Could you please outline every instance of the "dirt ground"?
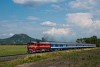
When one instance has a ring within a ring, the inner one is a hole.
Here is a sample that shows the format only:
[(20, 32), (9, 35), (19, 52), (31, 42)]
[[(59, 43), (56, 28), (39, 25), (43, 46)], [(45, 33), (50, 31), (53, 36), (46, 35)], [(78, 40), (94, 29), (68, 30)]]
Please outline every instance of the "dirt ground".
[[(15, 66), (17, 67), (72, 67), (72, 65), (70, 66), (70, 62), (68, 60), (64, 59), (63, 59), (60, 57), (56, 57), (54, 58), (50, 58), (45, 60), (37, 61), (39, 62), (28, 63), (21, 65)], [(75, 67), (74, 65), (73, 67)]]

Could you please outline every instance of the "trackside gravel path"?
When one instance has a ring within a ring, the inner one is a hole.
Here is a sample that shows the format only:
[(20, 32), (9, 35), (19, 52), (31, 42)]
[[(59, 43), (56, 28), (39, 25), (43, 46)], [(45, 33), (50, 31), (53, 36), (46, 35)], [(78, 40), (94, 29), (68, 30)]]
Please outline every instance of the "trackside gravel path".
[(22, 58), (30, 54), (21, 54), (19, 55), (14, 55), (4, 56), (0, 56), (0, 62), (3, 61), (9, 61), (15, 59)]

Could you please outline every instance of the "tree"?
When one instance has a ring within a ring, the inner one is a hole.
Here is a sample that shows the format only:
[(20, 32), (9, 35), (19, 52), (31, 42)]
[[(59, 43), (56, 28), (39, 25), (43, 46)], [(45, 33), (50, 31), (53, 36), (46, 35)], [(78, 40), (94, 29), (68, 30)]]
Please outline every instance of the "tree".
[(77, 43), (85, 43), (83, 42), (90, 44), (96, 44), (97, 48), (98, 47), (100, 46), (100, 39), (97, 38), (97, 36), (91, 36), (93, 37), (85, 38), (81, 38), (76, 40)]
[(91, 38), (91, 42), (92, 44), (96, 44), (97, 42), (97, 36), (92, 36)]

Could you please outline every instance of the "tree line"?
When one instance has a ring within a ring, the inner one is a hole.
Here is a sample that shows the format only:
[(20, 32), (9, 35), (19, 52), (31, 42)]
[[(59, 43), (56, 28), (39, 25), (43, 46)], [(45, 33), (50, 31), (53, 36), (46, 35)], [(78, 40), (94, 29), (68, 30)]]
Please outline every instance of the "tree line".
[(97, 36), (91, 36), (93, 37), (84, 38), (80, 38), (75, 41), (78, 43), (85, 43), (92, 44), (96, 44), (97, 47), (100, 47), (100, 38), (97, 38)]

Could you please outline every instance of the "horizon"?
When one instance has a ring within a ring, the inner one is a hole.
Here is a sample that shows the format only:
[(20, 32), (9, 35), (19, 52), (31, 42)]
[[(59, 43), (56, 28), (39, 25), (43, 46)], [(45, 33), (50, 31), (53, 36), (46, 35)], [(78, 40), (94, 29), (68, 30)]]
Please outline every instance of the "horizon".
[[(47, 42), (72, 42), (72, 43), (75, 43), (77, 39), (72, 41), (58, 40), (56, 38), (52, 37), (51, 38), (49, 36), (46, 38), (47, 39)], [(8, 39), (8, 38), (11, 38), (14, 37), (16, 35), (17, 37), (18, 35), (24, 35), (24, 36), (27, 36), (34, 39), (38, 39), (38, 38), (35, 38), (23, 33), (20, 33), (20, 34), (15, 34), (6, 38), (3, 38), (3, 39)], [(43, 37), (38, 40), (42, 40)], [(86, 37), (86, 38), (90, 38), (90, 37)], [(78, 39), (81, 39), (81, 38), (78, 38)], [(92, 38), (93, 36), (91, 36)], [(94, 35), (94, 36), (96, 36)], [(97, 37), (98, 38), (98, 37)]]
[(10, 37), (14, 35), (15, 34), (19, 34), (23, 33), (26, 34), (31, 37), (34, 38), (40, 39), (45, 36), (49, 36), (51, 39), (55, 38), (53, 39), (68, 41), (74, 41), (78, 38), (81, 38), (90, 37), (94, 35), (100, 38), (100, 6), (100, 0), (65, 0), (0, 0), (0, 9), (1, 7), (0, 14), (0, 39), (2, 39)]

